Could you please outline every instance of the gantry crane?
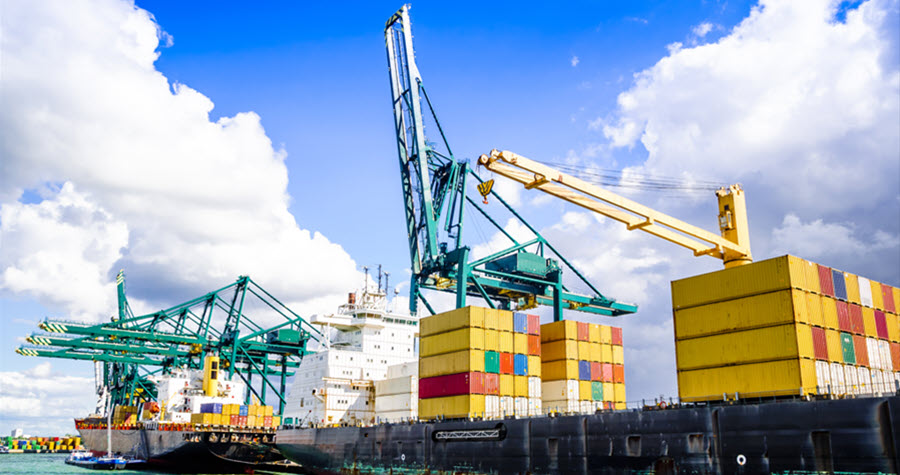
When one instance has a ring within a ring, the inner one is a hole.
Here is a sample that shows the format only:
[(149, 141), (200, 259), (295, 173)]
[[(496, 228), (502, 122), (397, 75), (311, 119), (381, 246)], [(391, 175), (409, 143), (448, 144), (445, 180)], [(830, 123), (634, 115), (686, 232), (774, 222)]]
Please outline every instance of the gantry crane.
[(490, 154), (479, 156), (479, 164), (491, 171), (520, 183), (527, 189), (537, 189), (625, 224), (628, 230), (641, 230), (692, 250), (695, 256), (711, 256), (723, 260), (726, 269), (752, 263), (745, 199), (741, 185), (724, 186), (715, 192), (718, 198), (720, 235), (705, 230), (679, 220), (572, 176), (509, 151), (492, 150)]
[[(482, 297), (491, 308), (530, 308), (537, 305), (552, 305), (555, 320), (561, 320), (564, 308), (612, 316), (634, 313), (638, 307), (603, 295), (505, 201), (491, 187), (492, 182), (484, 182), (466, 161), (459, 161), (455, 158), (425, 89), (415, 61), (408, 9), (406, 4), (387, 21), (385, 31), (396, 139), (397, 143), (411, 263), (410, 310), (415, 316), (420, 299), (430, 312), (435, 312), (422, 293), (422, 289), (455, 292), (457, 308), (466, 306), (466, 296)], [(470, 209), (484, 218), (513, 244), (509, 248), (470, 261), (470, 248), (463, 239), (463, 226), (466, 209)], [(492, 196), (535, 236), (531, 240), (519, 241), (503, 228), (484, 205), (468, 195), (469, 186), (475, 182), (484, 197)], [(570, 292), (563, 283), (561, 262), (593, 295), (582, 295)], [(440, 143), (428, 142), (425, 132), (426, 121), (431, 123), (440, 137)]]
[[(240, 377), (248, 387), (247, 402), (252, 394), (265, 403), (269, 390), (276, 396), (280, 414), (284, 407), (287, 380), (306, 353), (309, 340), (321, 341), (321, 333), (247, 276), (241, 276), (234, 283), (167, 309), (141, 316), (134, 316), (126, 297), (124, 273), (120, 272), (117, 279), (118, 315), (112, 322), (96, 324), (58, 319), (46, 319), (38, 325), (44, 333), (34, 333), (25, 339), (30, 345), (23, 345), (15, 351), (21, 355), (93, 361), (102, 364), (102, 370), (97, 371), (98, 393), (111, 396), (113, 405), (127, 405), (156, 398), (155, 386), (149, 377), (176, 368), (202, 369), (205, 355), (218, 355), (223, 372)], [(275, 324), (264, 328), (247, 314), (251, 306), (255, 315)]]

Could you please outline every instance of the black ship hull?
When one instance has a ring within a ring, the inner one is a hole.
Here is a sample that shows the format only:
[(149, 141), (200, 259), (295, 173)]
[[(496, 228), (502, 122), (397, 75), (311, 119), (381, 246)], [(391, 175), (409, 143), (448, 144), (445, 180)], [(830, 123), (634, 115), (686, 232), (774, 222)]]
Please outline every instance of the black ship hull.
[(388, 470), (405, 473), (554, 474), (679, 473), (740, 474), (803, 471), (897, 473), (900, 448), (900, 396), (814, 401), (780, 401), (714, 406), (697, 406), (656, 410), (605, 412), (599, 414), (481, 421), (434, 422), (356, 427), (281, 429), (275, 439), (279, 450), (289, 459), (316, 473), (382, 473)]

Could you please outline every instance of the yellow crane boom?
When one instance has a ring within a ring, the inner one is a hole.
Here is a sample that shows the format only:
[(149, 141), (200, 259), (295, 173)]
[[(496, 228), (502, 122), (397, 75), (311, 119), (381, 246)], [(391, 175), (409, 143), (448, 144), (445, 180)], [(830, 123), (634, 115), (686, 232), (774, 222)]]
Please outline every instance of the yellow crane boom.
[(481, 155), (478, 163), (493, 172), (523, 184), (526, 189), (537, 189), (625, 224), (628, 230), (638, 229), (692, 250), (695, 256), (709, 255), (723, 260), (726, 268), (752, 263), (745, 199), (742, 189), (737, 184), (721, 188), (715, 192), (718, 199), (720, 236), (657, 211), (604, 189), (509, 151), (492, 150), (490, 154)]

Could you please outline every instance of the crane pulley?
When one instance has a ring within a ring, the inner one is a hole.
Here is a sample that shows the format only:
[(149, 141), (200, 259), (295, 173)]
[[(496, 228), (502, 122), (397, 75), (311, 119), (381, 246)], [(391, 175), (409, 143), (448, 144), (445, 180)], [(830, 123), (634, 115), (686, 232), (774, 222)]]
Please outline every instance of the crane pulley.
[(626, 225), (628, 230), (641, 230), (648, 233), (692, 250), (695, 256), (707, 255), (723, 260), (726, 268), (752, 263), (745, 199), (742, 188), (737, 184), (717, 189), (720, 234), (713, 233), (687, 223), (567, 174), (509, 151), (495, 151), (479, 156), (479, 164), (493, 172), (523, 184), (526, 189), (536, 189), (618, 221)]

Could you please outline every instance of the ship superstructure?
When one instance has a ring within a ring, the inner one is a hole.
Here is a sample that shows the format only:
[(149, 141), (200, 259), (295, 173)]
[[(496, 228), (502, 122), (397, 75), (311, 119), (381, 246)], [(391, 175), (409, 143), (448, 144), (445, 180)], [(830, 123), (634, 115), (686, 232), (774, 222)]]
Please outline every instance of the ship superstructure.
[[(349, 294), (348, 301), (333, 314), (311, 316), (310, 323), (319, 327), (328, 337), (320, 352), (306, 356), (296, 370), (293, 384), (288, 394), (284, 413), (285, 423), (298, 426), (371, 424), (377, 419), (375, 382), (386, 381), (389, 376), (389, 367), (417, 362), (418, 318), (390, 311), (385, 290), (380, 287), (376, 290), (364, 288), (361, 292)], [(393, 413), (402, 410), (404, 406), (395, 393), (391, 393), (396, 404), (380, 403), (378, 409)], [(409, 368), (392, 370), (391, 379), (416, 377)], [(411, 387), (407, 391), (412, 399), (417, 398)]]

